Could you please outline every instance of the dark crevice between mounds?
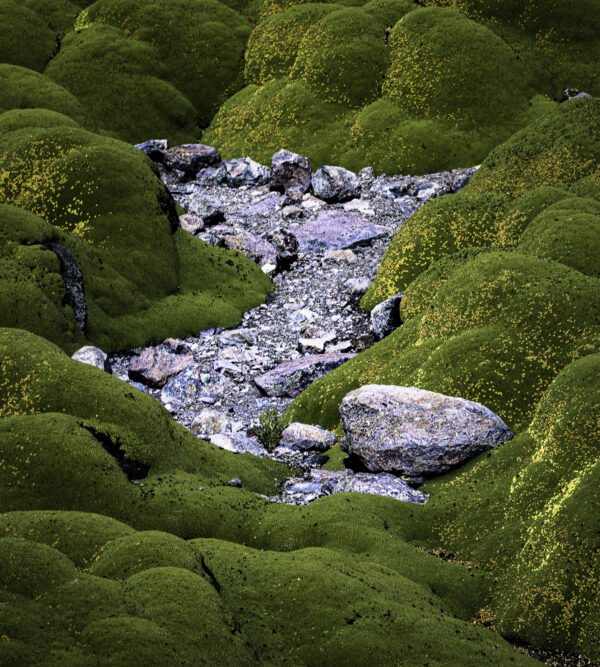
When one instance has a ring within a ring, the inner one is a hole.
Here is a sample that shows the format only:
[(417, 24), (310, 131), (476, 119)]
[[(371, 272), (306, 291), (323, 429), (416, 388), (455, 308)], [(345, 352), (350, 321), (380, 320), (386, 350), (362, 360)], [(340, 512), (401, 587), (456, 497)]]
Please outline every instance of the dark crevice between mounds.
[(146, 478), (151, 467), (138, 461), (128, 458), (119, 444), (114, 442), (110, 436), (104, 433), (98, 431), (94, 428), (80, 421), (80, 426), (89, 432), (116, 461), (123, 472), (129, 481), (137, 480)]
[(50, 55), (43, 68), (42, 72), (45, 73), (46, 69), (52, 60), (57, 56), (61, 49), (62, 43), (63, 38), (64, 40), (65, 34), (63, 31), (59, 30), (55, 31), (56, 37), (55, 47)]
[[(180, 227), (179, 216), (177, 212), (176, 203), (173, 197), (167, 187), (163, 185), (162, 189), (157, 197), (158, 204), (162, 212), (168, 217), (171, 227), (172, 234)], [(162, 182), (160, 174), (156, 165), (152, 162), (152, 169), (158, 179)]]
[(200, 556), (201, 561), (201, 565), (204, 572), (208, 577), (211, 584), (214, 587), (219, 595), (221, 591), (221, 586), (214, 574), (211, 570), (206, 563), (203, 555)]
[(55, 240), (48, 240), (41, 245), (55, 253), (59, 260), (61, 276), (65, 284), (66, 294), (62, 303), (72, 307), (74, 312), (77, 323), (81, 331), (85, 334), (87, 327), (87, 308), (85, 299), (83, 275), (81, 270), (73, 254), (63, 245)]

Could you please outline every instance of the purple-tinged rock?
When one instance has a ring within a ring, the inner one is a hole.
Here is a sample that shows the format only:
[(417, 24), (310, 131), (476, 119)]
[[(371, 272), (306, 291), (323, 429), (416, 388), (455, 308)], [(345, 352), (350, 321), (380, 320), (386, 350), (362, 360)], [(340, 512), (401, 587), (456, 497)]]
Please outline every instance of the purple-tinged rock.
[(270, 193), (270, 194), (249, 206), (245, 213), (251, 216), (271, 216), (277, 212), (282, 206), (282, 197), (276, 193)]
[(292, 422), (283, 430), (280, 445), (285, 446), (293, 450), (306, 451), (325, 451), (335, 445), (337, 441), (335, 434), (318, 426), (309, 425), (297, 422)]
[(223, 237), (222, 241), (225, 247), (231, 249), (239, 251), (257, 263), (258, 263), (262, 270), (269, 275), (273, 274), (276, 270), (278, 261), (277, 252), (273, 245), (264, 239), (248, 232), (243, 232), (239, 234), (228, 234)]
[(307, 158), (298, 154), (283, 149), (272, 155), (271, 180), (271, 188), (283, 192), (292, 191), (302, 193), (307, 192), (310, 186), (312, 173), (311, 165)]
[(479, 454), (512, 438), (513, 434), (503, 421), (485, 406), (472, 401), (415, 388), (392, 385), (367, 385), (346, 394), (339, 408), (345, 436), (341, 443), (342, 450), (360, 458), (366, 468), (370, 471), (400, 472), (409, 477), (429, 477), (446, 472)]
[(311, 178), (311, 187), (312, 191), (316, 197), (330, 203), (336, 203), (345, 201), (359, 197), (361, 192), (361, 181), (358, 175), (341, 167), (335, 166), (321, 166)]
[(200, 218), (203, 222), (205, 226), (213, 226), (225, 221), (225, 207), (220, 199), (203, 193), (199, 193), (191, 197), (188, 204), (187, 212)]
[(224, 163), (219, 163), (219, 164), (201, 169), (195, 176), (195, 181), (201, 186), (211, 186), (226, 184), (228, 173)]
[(360, 214), (338, 210), (326, 210), (318, 213), (316, 218), (296, 227), (292, 230), (299, 242), (301, 252), (305, 253), (350, 248), (366, 244), (390, 233), (386, 227), (370, 223)]
[(163, 387), (170, 378), (184, 370), (194, 363), (194, 357), (190, 354), (174, 354), (158, 350), (152, 347), (148, 347), (143, 350), (139, 357), (136, 358), (129, 369), (129, 377), (133, 380), (138, 381), (152, 387), (159, 388)]
[(381, 340), (392, 332), (401, 325), (399, 308), (403, 292), (391, 297), (375, 306), (370, 313), (371, 325), (371, 330), (377, 340)]
[(354, 356), (353, 354), (327, 354), (309, 355), (282, 363), (270, 371), (255, 378), (254, 382), (267, 396), (286, 396), (293, 398), (317, 379), (326, 374)]

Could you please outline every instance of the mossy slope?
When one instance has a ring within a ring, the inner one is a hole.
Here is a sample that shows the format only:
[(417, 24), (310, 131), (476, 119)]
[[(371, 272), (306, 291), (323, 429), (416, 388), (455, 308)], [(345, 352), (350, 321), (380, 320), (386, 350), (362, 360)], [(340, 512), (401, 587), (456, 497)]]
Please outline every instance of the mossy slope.
[(485, 569), (496, 579), (489, 600), (491, 617), (502, 632), (542, 646), (582, 651), (594, 657), (600, 656), (597, 587), (600, 570), (597, 539), (598, 413), (600, 346), (600, 287), (597, 258), (598, 219), (597, 178), (600, 103), (590, 100), (570, 103), (524, 130), (494, 151), (462, 193), (431, 202), (406, 222), (394, 238), (363, 304), (368, 307), (400, 291), (405, 292), (399, 309), (403, 325), (388, 337), (313, 384), (291, 404), (285, 419), (335, 427), (339, 421), (338, 407), (345, 393), (364, 384), (377, 383), (419, 387), (482, 402), (501, 416), (519, 434), (513, 441), (424, 487), (432, 496), (425, 506), (415, 509), (412, 539)]
[(58, 262), (41, 247), (51, 239), (62, 243), (74, 256), (82, 270), (88, 317), (85, 338), (107, 349), (137, 346), (172, 335), (186, 335), (213, 325), (232, 325), (238, 321), (242, 311), (263, 301), (271, 283), (256, 265), (239, 254), (214, 248), (173, 227), (176, 220), (174, 205), (148, 159), (141, 152), (122, 143), (61, 123), (60, 117), (46, 113), (15, 116), (15, 111), (0, 117), (4, 130), (0, 138), (0, 227), (3, 239), (2, 318), (1, 325), (28, 328), (71, 350), (84, 340), (71, 308), (63, 306), (65, 286), (60, 284)]

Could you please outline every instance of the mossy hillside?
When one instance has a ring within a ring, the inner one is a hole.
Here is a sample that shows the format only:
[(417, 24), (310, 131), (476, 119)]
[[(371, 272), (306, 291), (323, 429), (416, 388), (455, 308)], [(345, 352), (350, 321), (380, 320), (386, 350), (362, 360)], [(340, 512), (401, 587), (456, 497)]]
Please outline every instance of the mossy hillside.
[(387, 56), (384, 42), (381, 38), (381, 26), (375, 19), (360, 9), (347, 8), (329, 14), (306, 30), (304, 37), (298, 48), (297, 56), (291, 72), (291, 77), (302, 81), (326, 103), (340, 103), (352, 108), (373, 101), (380, 91), (380, 83), (387, 66)]
[(46, 69), (47, 77), (72, 92), (90, 111), (96, 124), (105, 134), (133, 143), (140, 141), (145, 137), (154, 136), (168, 137), (173, 145), (193, 141), (196, 131), (196, 111), (190, 101), (168, 80), (166, 67), (162, 61), (158, 49), (145, 42), (128, 39), (122, 31), (115, 27), (99, 25), (77, 33), (73, 32), (64, 39), (60, 53), (55, 57)]
[(0, 204), (0, 309), (3, 325), (34, 331), (54, 342), (69, 347), (84, 345), (85, 339), (77, 324), (73, 308), (66, 303), (67, 295), (58, 257), (43, 244), (57, 237), (56, 229), (40, 218), (22, 209)]
[(592, 176), (597, 179), (598, 160), (600, 156), (600, 99), (573, 100), (559, 106), (555, 111), (518, 132), (491, 153), (467, 186), (469, 192), (489, 192), (500, 193), (515, 197), (541, 185), (562, 186), (572, 189), (578, 180)]
[[(55, 229), (57, 238), (73, 253), (82, 270), (88, 314), (86, 338), (107, 349), (137, 346), (172, 335), (186, 335), (215, 324), (232, 325), (238, 321), (242, 311), (261, 302), (270, 287), (270, 282), (257, 266), (239, 254), (211, 247), (172, 227), (172, 202), (147, 158), (133, 147), (76, 128), (60, 127), (41, 129), (25, 127), (2, 135), (0, 154), (0, 179), (5, 185), (0, 196), (2, 202), (23, 208), (43, 219)], [(41, 315), (38, 326), (33, 329), (73, 350), (79, 334), (72, 318), (69, 324), (71, 338), (61, 338), (66, 326), (52, 334), (51, 313), (37, 310)], [(2, 208), (4, 224), (8, 230), (13, 226), (11, 208)], [(7, 311), (5, 325), (21, 324)], [(6, 290), (10, 293), (11, 278), (7, 276)], [(55, 303), (59, 297), (49, 295)], [(40, 288), (35, 284), (25, 289)]]
[[(76, 28), (83, 31), (99, 24), (114, 26), (122, 30), (129, 39), (138, 44), (142, 41), (152, 46), (158, 54), (158, 58), (164, 65), (165, 79), (186, 97), (194, 107), (198, 124), (205, 128), (218, 108), (230, 94), (240, 87), (243, 62), (243, 52), (251, 30), (249, 23), (233, 10), (216, 0), (155, 0), (148, 2), (141, 0), (99, 0), (81, 13), (76, 21)], [(128, 62), (124, 58), (123, 67)]]
[(308, 3), (295, 6), (283, 12), (268, 17), (259, 22), (250, 35), (244, 55), (245, 62), (244, 77), (247, 84), (263, 85), (273, 79), (288, 76), (295, 62), (299, 47), (302, 42), (307, 29), (330, 13), (336, 11), (337, 7), (333, 4), (313, 3)]
[[(285, 656), (296, 664), (318, 661), (324, 664), (355, 664), (356, 656), (385, 652), (385, 660), (420, 662), (425, 651), (431, 664), (448, 664), (459, 659), (462, 664), (530, 664), (530, 659), (519, 654), (502, 639), (466, 621), (428, 587), (411, 581), (392, 568), (350, 555), (342, 564), (338, 553), (325, 549), (308, 549), (285, 553), (258, 550), (212, 539), (184, 540), (155, 531), (134, 533), (109, 541), (96, 552), (87, 552), (92, 567), (83, 572), (56, 548), (35, 541), (35, 536), (1, 538), (1, 555), (17, 551), (29, 568), (16, 572), (10, 560), (0, 559), (0, 575), (3, 587), (3, 627), (9, 640), (2, 642), (3, 657), (44, 658), (50, 665), (67, 655), (81, 664), (117, 664), (124, 659), (174, 660), (229, 664), (281, 663)], [(23, 515), (8, 514), (3, 517), (10, 531), (19, 531)], [(438, 569), (458, 569), (424, 554), (419, 558), (432, 561)], [(291, 599), (295, 614), (283, 613)], [(80, 523), (84, 515), (71, 516)]]
[(248, 154), (261, 163), (268, 164), (273, 154), (283, 146), (309, 156), (313, 170), (324, 164), (342, 164), (345, 153), (352, 148), (348, 144), (346, 121), (348, 109), (342, 105), (325, 104), (303, 83), (285, 78), (271, 81), (263, 86), (250, 85), (227, 100), (215, 116), (213, 122), (203, 135), (202, 140), (211, 145), (217, 145), (225, 160)]
[(333, 428), (339, 421), (338, 405), (348, 391), (369, 383), (414, 386), (481, 402), (498, 414), (516, 431), (526, 426), (542, 393), (555, 376), (569, 361), (580, 339), (594, 334), (599, 323), (597, 313), (600, 286), (599, 282), (561, 264), (512, 252), (490, 251), (472, 250), (440, 261), (408, 287), (401, 304), (401, 314), (404, 324), (390, 336), (313, 384), (296, 399), (285, 414), (286, 421), (309, 421)]
[(60, 113), (46, 109), (35, 108), (31, 109), (14, 109), (0, 114), (0, 136), (18, 130), (26, 128), (51, 128), (64, 126), (67, 127), (79, 127), (78, 123), (70, 117)]
[(74, 26), (75, 19), (80, 12), (84, 3), (79, 4), (70, 0), (22, 0), (21, 4), (36, 13), (57, 35), (61, 39), (63, 35), (72, 30)]
[(488, 571), (495, 580), (490, 609), (497, 629), (540, 646), (579, 650), (593, 657), (598, 656), (598, 599), (594, 592), (600, 572), (595, 535), (597, 531), (597, 468), (598, 373), (600, 354), (586, 355), (566, 366), (543, 394), (529, 428), (509, 443), (477, 458), (459, 470), (425, 486), (431, 497), (421, 514), (417, 539), (423, 539), (430, 546), (453, 554), (458, 561), (467, 561)]
[(76, 123), (89, 128), (91, 121), (86, 111), (75, 96), (43, 75), (26, 68), (14, 65), (0, 64), (0, 114), (14, 109), (45, 109), (65, 115), (73, 119)]
[(0, 62), (16, 65), (42, 72), (47, 63), (51, 58), (56, 47), (56, 35), (40, 17), (33, 11), (12, 0), (1, 0), (0, 5), (0, 29), (2, 33), (2, 40), (0, 44)]
[(470, 122), (474, 124), (501, 125), (522, 111), (528, 100), (536, 91), (516, 53), (490, 30), (464, 17), (452, 9), (438, 8), (422, 8), (411, 12), (396, 24), (390, 35), (390, 50), (391, 62), (384, 85), (384, 93), (415, 119), (441, 119), (457, 122)]
[[(457, 195), (436, 200), (419, 210), (395, 235), (382, 260), (377, 277), (361, 301), (362, 307), (369, 309), (387, 298), (404, 290), (415, 277), (437, 259), (461, 249), (473, 246), (498, 245), (508, 247), (517, 245), (526, 228), (547, 208), (575, 195), (591, 196), (595, 194), (592, 184), (597, 180), (600, 148), (597, 138), (600, 134), (600, 104), (595, 100), (575, 100), (562, 105), (550, 114), (521, 130), (491, 153), (463, 191)], [(587, 256), (588, 249), (577, 223), (568, 223), (569, 242), (582, 257)]]

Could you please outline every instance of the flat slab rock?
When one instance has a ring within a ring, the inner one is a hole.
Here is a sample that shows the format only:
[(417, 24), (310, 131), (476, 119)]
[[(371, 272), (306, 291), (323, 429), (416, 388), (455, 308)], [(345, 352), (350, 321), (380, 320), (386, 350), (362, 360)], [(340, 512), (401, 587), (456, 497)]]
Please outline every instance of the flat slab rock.
[(291, 230), (298, 240), (301, 252), (305, 253), (344, 249), (367, 243), (388, 234), (389, 230), (384, 226), (372, 224), (362, 214), (340, 210), (326, 210), (318, 212), (316, 218)]
[(327, 354), (309, 355), (284, 362), (266, 373), (259, 376), (254, 379), (255, 384), (268, 396), (286, 396), (291, 398), (295, 397), (315, 380), (333, 370), (354, 356), (354, 354), (344, 353), (325, 353)]
[(512, 438), (513, 434), (503, 421), (485, 406), (475, 402), (415, 388), (390, 385), (366, 385), (346, 395), (339, 408), (346, 437), (341, 443), (342, 449), (359, 457), (369, 471), (400, 472), (410, 477), (431, 476), (442, 474), (479, 454)]
[(129, 369), (129, 377), (134, 380), (152, 387), (159, 388), (164, 386), (170, 378), (183, 371), (194, 363), (194, 357), (190, 354), (174, 354), (150, 347), (143, 350), (139, 357), (135, 359)]

